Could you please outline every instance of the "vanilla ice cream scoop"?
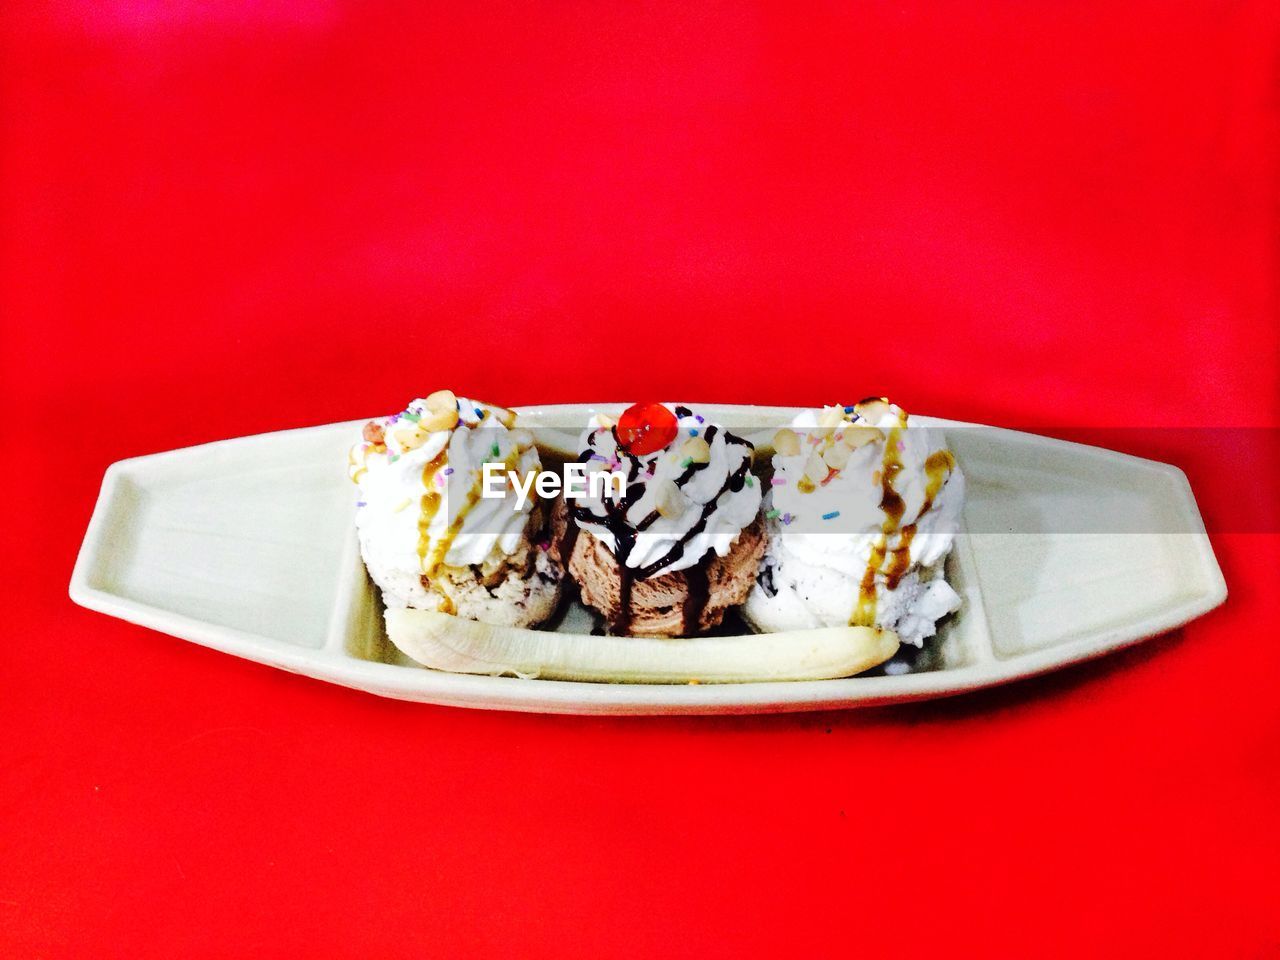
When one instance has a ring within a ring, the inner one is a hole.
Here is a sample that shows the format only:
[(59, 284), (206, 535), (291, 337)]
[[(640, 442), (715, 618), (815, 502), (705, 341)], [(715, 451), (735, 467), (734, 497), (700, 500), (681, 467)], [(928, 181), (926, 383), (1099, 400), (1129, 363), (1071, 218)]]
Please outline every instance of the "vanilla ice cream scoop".
[(508, 485), (501, 496), (483, 497), (483, 467), (489, 462), (522, 476), (540, 468), (540, 457), (529, 432), (515, 428), (515, 412), (440, 391), (412, 402), (402, 413), (365, 425), (362, 441), (349, 451), (349, 475), (359, 487), (356, 522), (362, 557), (387, 606), (435, 610), (492, 623), (527, 626), (546, 618), (554, 610), (563, 578), (563, 568), (540, 534), (546, 522), (543, 509), (533, 498), (521, 500)]
[(964, 478), (939, 431), (910, 424), (906, 412), (880, 397), (845, 407), (835, 406), (802, 413), (775, 437), (774, 473), (767, 504), (769, 542), (759, 578), (742, 611), (754, 628), (768, 631), (849, 624), (893, 629), (904, 642), (919, 646), (936, 631), (937, 620), (958, 608), (960, 599), (943, 577), (943, 563), (953, 544), (964, 499)]

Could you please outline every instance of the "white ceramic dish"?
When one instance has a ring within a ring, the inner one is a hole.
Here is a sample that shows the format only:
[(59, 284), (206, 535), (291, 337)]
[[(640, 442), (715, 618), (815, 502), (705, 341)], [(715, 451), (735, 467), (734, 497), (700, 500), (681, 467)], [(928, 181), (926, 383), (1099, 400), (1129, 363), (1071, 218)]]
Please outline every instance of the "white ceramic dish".
[[(346, 452), (364, 421), (253, 436), (122, 461), (109, 468), (73, 574), (70, 597), (85, 607), (262, 663), (385, 696), (448, 705), (543, 712), (597, 714), (741, 713), (837, 708), (938, 697), (986, 687), (1098, 656), (1185, 623), (1223, 602), (1227, 592), (1186, 478), (1173, 466), (1023, 433), (926, 418), (912, 418), (943, 429), (969, 481), (964, 526), (947, 571), (965, 603), (939, 634), (928, 671), (804, 682), (707, 685), (601, 684), (442, 673), (417, 666), (400, 655), (384, 636), (378, 599), (363, 570), (353, 532), (354, 489), (346, 477)], [(764, 440), (797, 412), (790, 408), (703, 405), (699, 410), (754, 440)], [(622, 410), (621, 403), (522, 408), (521, 420), (540, 429), (540, 439), (561, 429), (566, 450), (591, 412)], [(1110, 507), (1133, 521), (1122, 533), (1105, 529), (1063, 532), (1062, 518), (1092, 511), (1103, 489)], [(559, 628), (582, 630), (586, 614), (571, 609)]]

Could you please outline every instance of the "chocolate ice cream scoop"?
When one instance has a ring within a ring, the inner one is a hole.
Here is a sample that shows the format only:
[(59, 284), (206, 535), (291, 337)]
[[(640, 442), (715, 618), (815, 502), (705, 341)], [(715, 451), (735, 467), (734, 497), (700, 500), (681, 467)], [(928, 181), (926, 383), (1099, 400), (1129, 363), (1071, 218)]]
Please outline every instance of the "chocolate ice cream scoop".
[[(582, 436), (579, 459), (592, 472), (622, 473), (626, 479), (625, 490), (601, 485), (598, 495), (569, 502), (563, 557), (582, 588), (583, 600), (604, 614), (614, 634), (680, 635), (700, 632), (720, 622), (727, 607), (741, 603), (752, 584), (763, 545), (758, 518), (761, 495), (759, 480), (751, 473), (752, 445), (682, 406), (639, 404), (629, 409), (617, 423), (597, 416)], [(636, 424), (636, 410), (648, 419), (662, 422)]]
[(719, 626), (728, 610), (744, 602), (754, 584), (765, 546), (762, 521), (758, 518), (745, 528), (724, 557), (711, 553), (695, 566), (638, 581), (625, 572), (608, 546), (589, 532), (579, 535), (569, 546), (565, 565), (578, 585), (584, 602), (601, 613), (615, 633), (623, 632), (637, 636), (691, 636)]

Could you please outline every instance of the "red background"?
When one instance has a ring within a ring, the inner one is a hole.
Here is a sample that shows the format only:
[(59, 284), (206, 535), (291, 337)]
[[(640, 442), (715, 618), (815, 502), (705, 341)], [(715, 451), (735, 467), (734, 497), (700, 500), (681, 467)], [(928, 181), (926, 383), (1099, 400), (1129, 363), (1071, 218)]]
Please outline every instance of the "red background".
[[(1088, 667), (947, 703), (816, 716), (607, 720), (489, 714), (384, 701), (234, 659), (72, 607), (65, 586), (104, 469), (112, 460), (211, 439), (383, 413), (444, 383), (505, 404), (653, 397), (808, 404), (886, 392), (914, 411), (1049, 430), (1084, 425), (1276, 425), (1280, 20), (1274, 3), (528, 4), (96, 2), (7, 6), (0, 18), (0, 317), (3, 323), (3, 644), (0, 651), (0, 951), (4, 956), (776, 956), (804, 954), (1254, 956), (1279, 954), (1280, 655), (1274, 533), (1214, 536), (1232, 594), (1227, 606), (1176, 634)], [(1275, 482), (1187, 446), (1178, 451), (1211, 521)]]

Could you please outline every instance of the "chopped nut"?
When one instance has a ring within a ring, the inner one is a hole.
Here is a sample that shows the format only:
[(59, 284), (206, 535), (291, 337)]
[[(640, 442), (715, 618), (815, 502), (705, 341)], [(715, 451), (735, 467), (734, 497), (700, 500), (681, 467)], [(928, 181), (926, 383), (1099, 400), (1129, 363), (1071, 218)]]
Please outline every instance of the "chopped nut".
[(707, 463), (710, 459), (710, 447), (703, 437), (691, 437), (680, 447), (680, 456), (688, 459), (695, 463)]
[(678, 486), (670, 478), (657, 481), (655, 492), (655, 505), (658, 512), (662, 517), (673, 520), (679, 518), (683, 513), (686, 507), (686, 502)]
[(513, 426), (517, 418), (516, 412), (507, 408), (492, 406), (493, 414), (503, 426), (509, 429)]
[(883, 398), (873, 398), (863, 401), (856, 405), (857, 412), (863, 419), (873, 424), (877, 422), (892, 411), (887, 400)]
[(818, 419), (818, 425), (824, 428), (840, 426), (844, 419), (843, 407), (825, 407)]
[(842, 444), (851, 450), (856, 450), (867, 444), (884, 438), (884, 434), (880, 429), (872, 427), (850, 427), (845, 429)]
[(419, 424), (419, 429), (429, 432), (434, 432), (442, 430), (450, 430), (458, 424), (459, 416), (456, 407), (450, 407), (437, 412), (433, 412), (423, 417)]
[(828, 474), (828, 467), (821, 457), (815, 452), (810, 454), (805, 464), (804, 475), (810, 479), (815, 484), (820, 483), (825, 480)]
[(404, 452), (418, 448), (425, 442), (428, 432), (420, 425), (413, 425), (398, 428), (392, 432), (393, 437)]
[(824, 451), (822, 458), (825, 464), (833, 470), (842, 470), (847, 464), (852, 452), (850, 448), (842, 444), (833, 444)]
[(791, 429), (786, 428), (778, 430), (773, 439), (775, 451), (779, 456), (794, 456), (800, 454), (800, 443), (799, 436)]
[(457, 411), (457, 396), (451, 390), (440, 390), (432, 393), (425, 400), (426, 409), (434, 414), (450, 409)]

